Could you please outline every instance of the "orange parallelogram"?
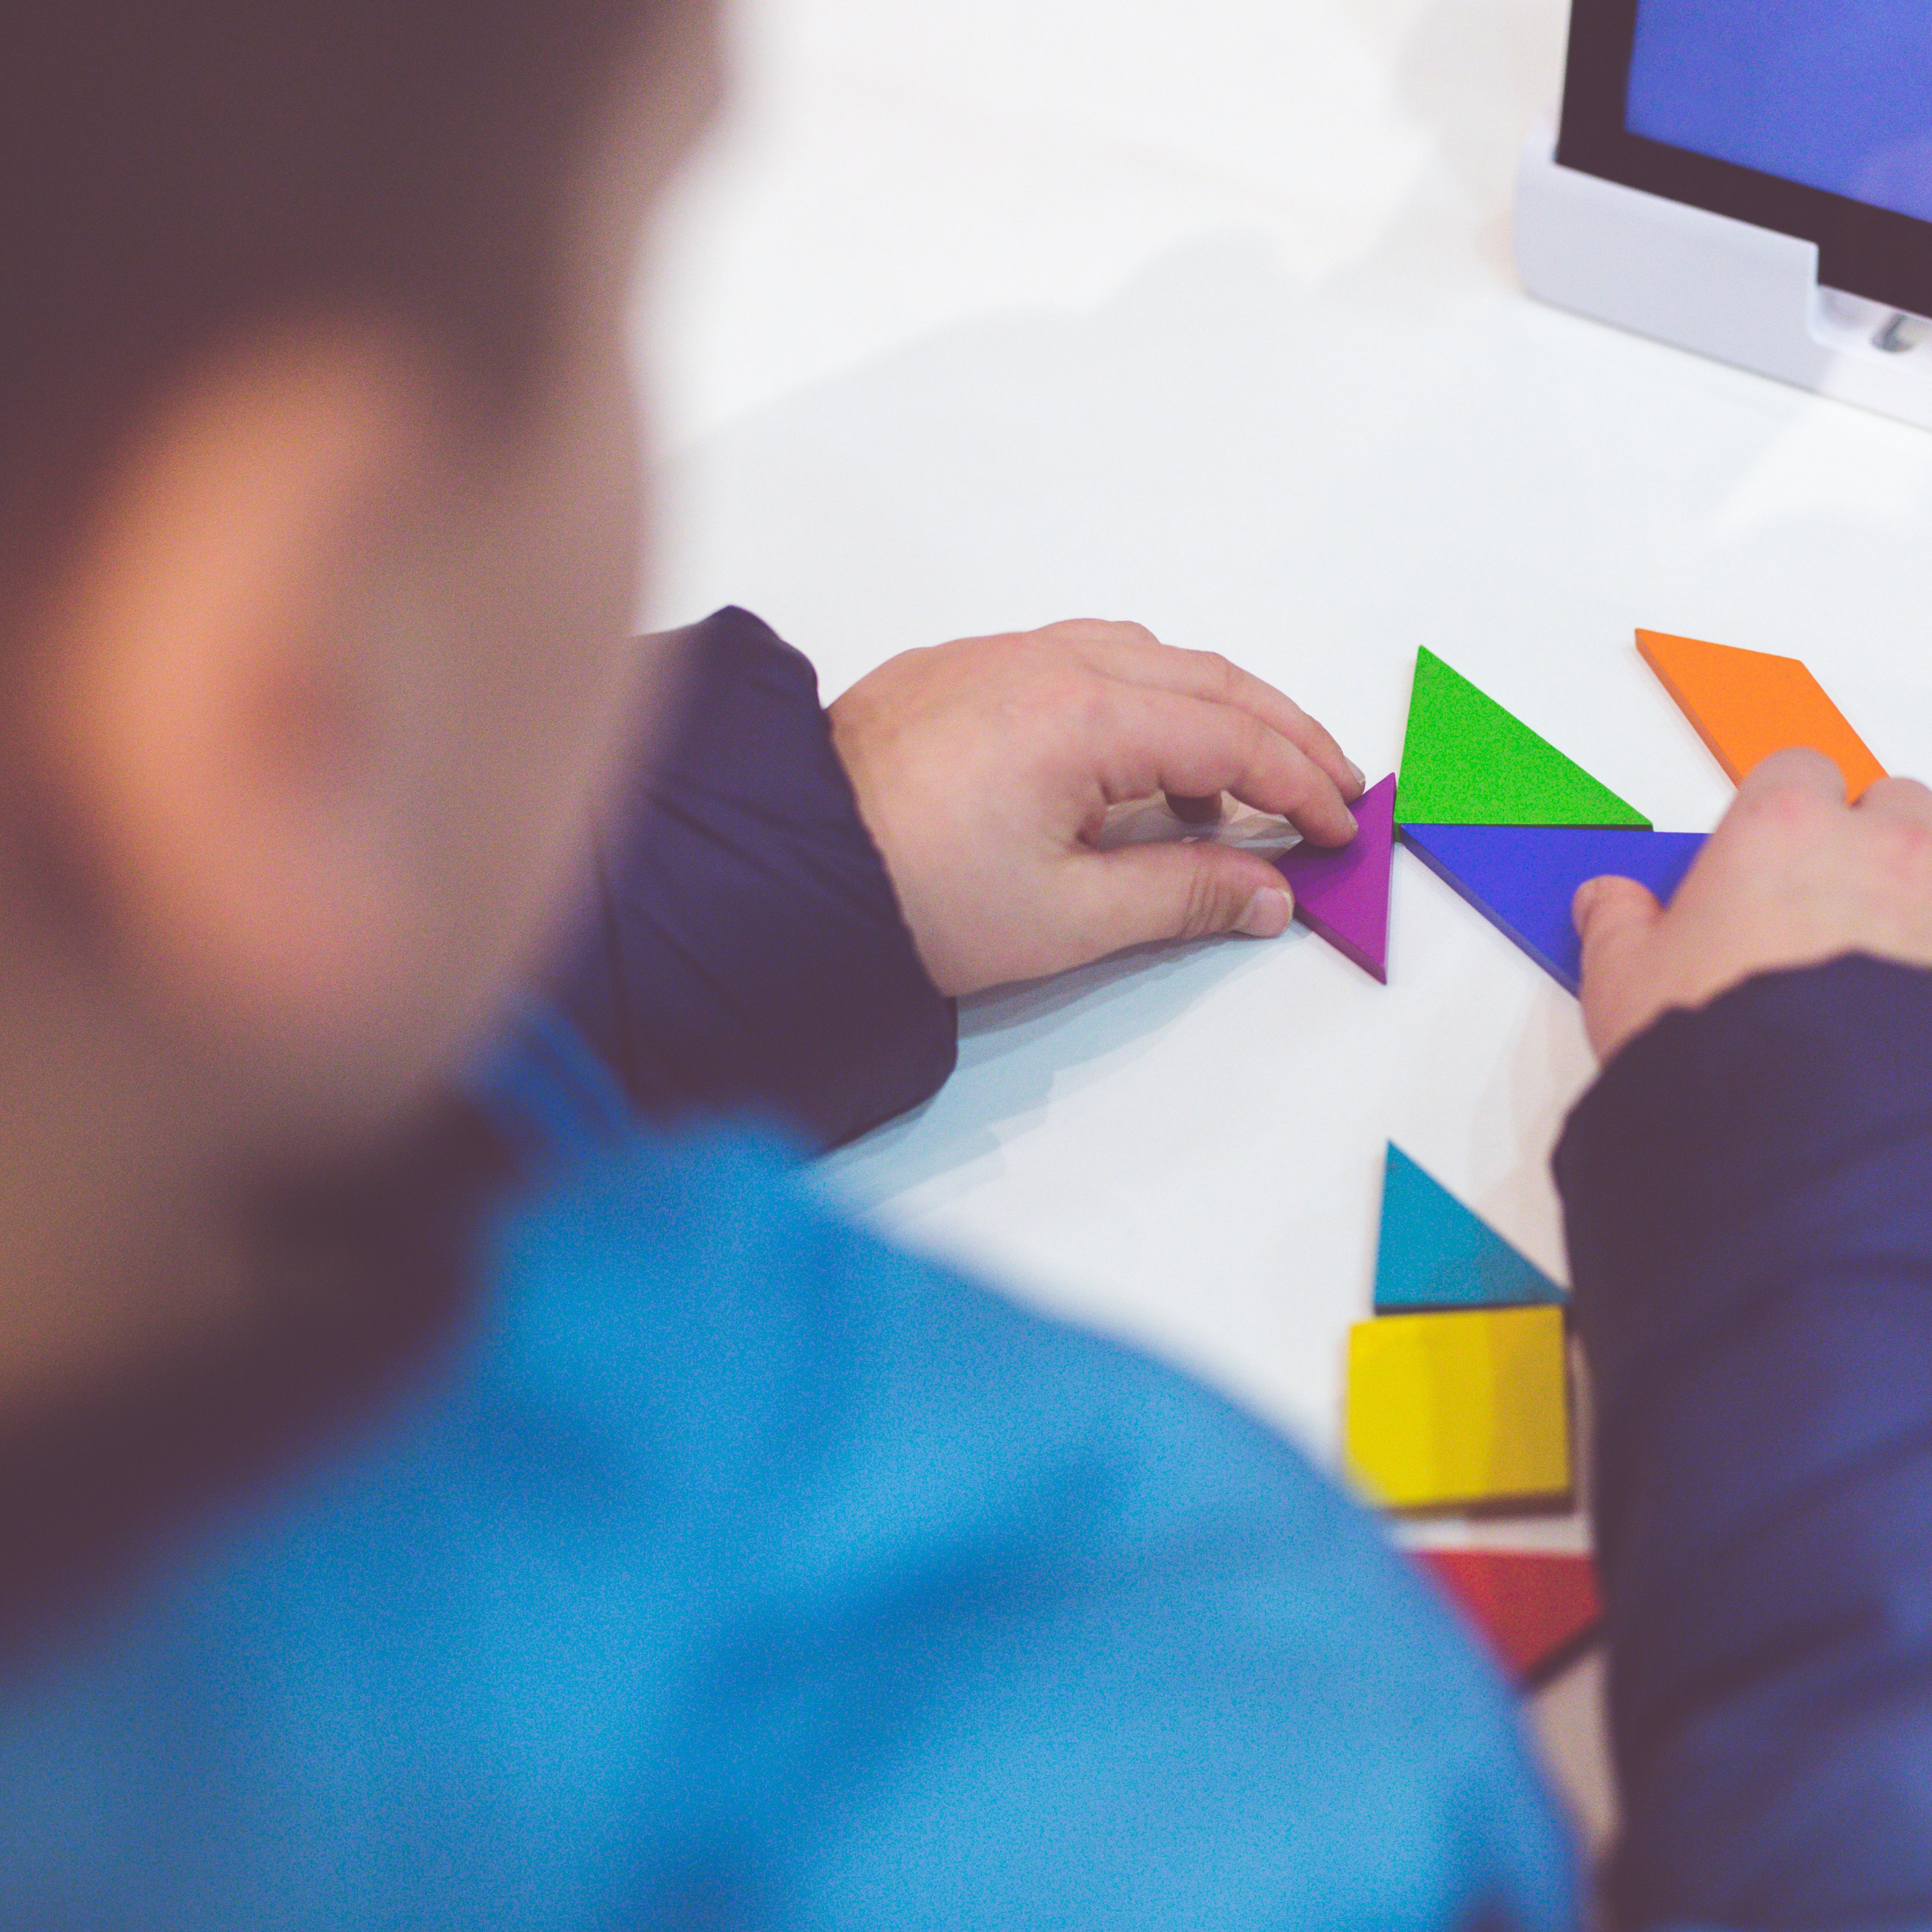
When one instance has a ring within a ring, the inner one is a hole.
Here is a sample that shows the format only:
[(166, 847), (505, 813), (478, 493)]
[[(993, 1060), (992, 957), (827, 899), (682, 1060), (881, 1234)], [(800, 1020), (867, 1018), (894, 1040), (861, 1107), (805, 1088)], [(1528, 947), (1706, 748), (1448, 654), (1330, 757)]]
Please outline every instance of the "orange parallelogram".
[(1849, 796), (1855, 800), (1886, 772), (1801, 660), (1752, 651), (1639, 629), (1637, 647), (1734, 783), (1774, 751), (1794, 746), (1809, 747), (1832, 758), (1844, 773)]

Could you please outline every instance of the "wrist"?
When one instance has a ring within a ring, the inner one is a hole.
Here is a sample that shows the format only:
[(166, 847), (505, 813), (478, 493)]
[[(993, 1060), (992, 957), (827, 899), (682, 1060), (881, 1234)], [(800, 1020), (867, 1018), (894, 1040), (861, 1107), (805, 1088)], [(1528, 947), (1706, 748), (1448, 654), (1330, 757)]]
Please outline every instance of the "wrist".
[(898, 915), (925, 973), (936, 991), (950, 999), (970, 988), (956, 985), (943, 950), (932, 943), (934, 924), (923, 902), (921, 868), (908, 856), (908, 842), (902, 836), (894, 806), (900, 792), (884, 774), (874, 753), (875, 736), (862, 705), (853, 703), (849, 692), (826, 710), (826, 722), (832, 749), (845, 776), (860, 824), (878, 859)]
[[(1932, 1136), (1932, 971), (1857, 956), (1748, 979), (1695, 1010), (1673, 1007), (1628, 1042), (1573, 1112), (1554, 1157), (1576, 1288), (1575, 1313), (1594, 1370), (1610, 1401), (1638, 1357), (1688, 1347), (1697, 1331), (1726, 1319), (1736, 1299), (1801, 1263), (1792, 1218), (1815, 1230), (1822, 1192), (1883, 1183), (1864, 1168), (1903, 1138)], [(1720, 1270), (1705, 1264), (1720, 1248), (1730, 1258)]]

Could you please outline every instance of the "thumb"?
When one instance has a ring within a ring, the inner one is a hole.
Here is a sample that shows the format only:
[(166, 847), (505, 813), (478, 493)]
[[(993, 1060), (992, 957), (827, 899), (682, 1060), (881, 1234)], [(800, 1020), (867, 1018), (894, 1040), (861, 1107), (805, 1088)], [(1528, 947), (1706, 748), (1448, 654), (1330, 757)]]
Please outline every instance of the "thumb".
[(1578, 890), (1573, 903), (1573, 917), (1582, 943), (1581, 994), (1586, 1030), (1600, 1056), (1606, 1058), (1640, 1022), (1642, 994), (1636, 968), (1637, 961), (1664, 912), (1654, 894), (1636, 880), (1606, 875), (1586, 881)]
[(1661, 904), (1648, 887), (1633, 880), (1609, 874), (1587, 880), (1579, 887), (1573, 902), (1573, 920), (1582, 942), (1584, 974), (1586, 980), (1598, 970), (1611, 970), (1647, 937), (1662, 913)]
[(1282, 873), (1258, 855), (1214, 844), (1164, 842), (1125, 848), (1079, 859), (1081, 922), (1090, 937), (1094, 956), (1133, 944), (1235, 932), (1258, 938), (1275, 937), (1286, 930), (1293, 914), (1293, 896)]

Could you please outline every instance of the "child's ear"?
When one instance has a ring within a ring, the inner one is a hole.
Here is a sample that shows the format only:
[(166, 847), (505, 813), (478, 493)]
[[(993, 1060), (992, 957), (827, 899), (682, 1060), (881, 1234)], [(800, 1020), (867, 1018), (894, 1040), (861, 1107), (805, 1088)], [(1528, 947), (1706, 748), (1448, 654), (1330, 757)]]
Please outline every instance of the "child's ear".
[(410, 718), (430, 665), (412, 662), (393, 603), (406, 578), (410, 538), (447, 488), (447, 435), (424, 364), (385, 337), (321, 328), (278, 334), (231, 350), (148, 414), (127, 442), (61, 582), (37, 656), (47, 777), (104, 906), (116, 964), (242, 1061), (292, 1054), (298, 1063), (331, 1041), (389, 1042), (404, 1061), (436, 1047), (435, 909), (408, 817), (418, 743)]

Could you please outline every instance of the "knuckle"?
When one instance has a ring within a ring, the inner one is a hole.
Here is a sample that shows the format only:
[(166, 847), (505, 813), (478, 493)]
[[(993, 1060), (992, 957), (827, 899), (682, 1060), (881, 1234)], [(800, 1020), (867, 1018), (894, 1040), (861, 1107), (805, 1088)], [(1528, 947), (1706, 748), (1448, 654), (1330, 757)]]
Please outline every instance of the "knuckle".
[(1856, 808), (1860, 822), (1882, 820), (1899, 824), (1924, 825), (1932, 822), (1932, 790), (1918, 780), (1905, 778), (1887, 778), (1872, 784), (1858, 802)]
[(1290, 787), (1296, 809), (1316, 808), (1339, 814), (1342, 808), (1340, 795), (1333, 781), (1312, 758), (1298, 752), (1286, 758)]
[(1035, 638), (1049, 640), (1066, 648), (1122, 643), (1149, 635), (1141, 626), (1093, 616), (1061, 620), (1027, 634)]
[(1304, 764), (1260, 720), (1244, 710), (1226, 713), (1226, 726), (1232, 745), (1246, 763), (1253, 765), (1272, 754), (1291, 776), (1291, 782), (1298, 790), (1304, 788), (1310, 776)]
[(1005, 660), (1016, 676), (1041, 676), (1059, 668), (1083, 668), (1085, 662), (1083, 646), (1090, 643), (1093, 626), (1080, 620), (1070, 620), (1013, 634), (1004, 640)]
[(1229, 772), (1227, 785), (1254, 788), (1278, 796), (1282, 802), (1277, 810), (1299, 811), (1317, 795), (1313, 775), (1304, 760), (1286, 752), (1263, 725), (1244, 715), (1234, 717), (1226, 723), (1222, 743)]
[(1218, 651), (1209, 651), (1190, 653), (1202, 676), (1204, 684), (1213, 694), (1224, 699), (1240, 687), (1243, 674), (1228, 658)]
[(1877, 856), (1885, 883), (1896, 890), (1915, 894), (1922, 893), (1932, 878), (1932, 826), (1915, 820), (1892, 818), (1877, 827)]
[(1739, 796), (1732, 809), (1740, 818), (1772, 830), (1801, 836), (1822, 825), (1834, 808), (1829, 802), (1800, 783), (1781, 782), (1763, 784)]
[(1212, 871), (1203, 866), (1195, 869), (1190, 874), (1183, 897), (1180, 918), (1174, 937), (1184, 940), (1199, 938), (1218, 930), (1222, 922), (1220, 916), (1224, 896)]
[(1102, 626), (1095, 620), (1085, 619), (1060, 620), (1033, 631), (1017, 634), (1017, 640), (1033, 648), (1067, 648), (1074, 646)]
[(1028, 701), (1048, 706), (1076, 701), (1079, 694), (1094, 681), (1071, 640), (1049, 630), (1018, 634), (1004, 641), (1000, 666), (1012, 686), (1026, 692)]

